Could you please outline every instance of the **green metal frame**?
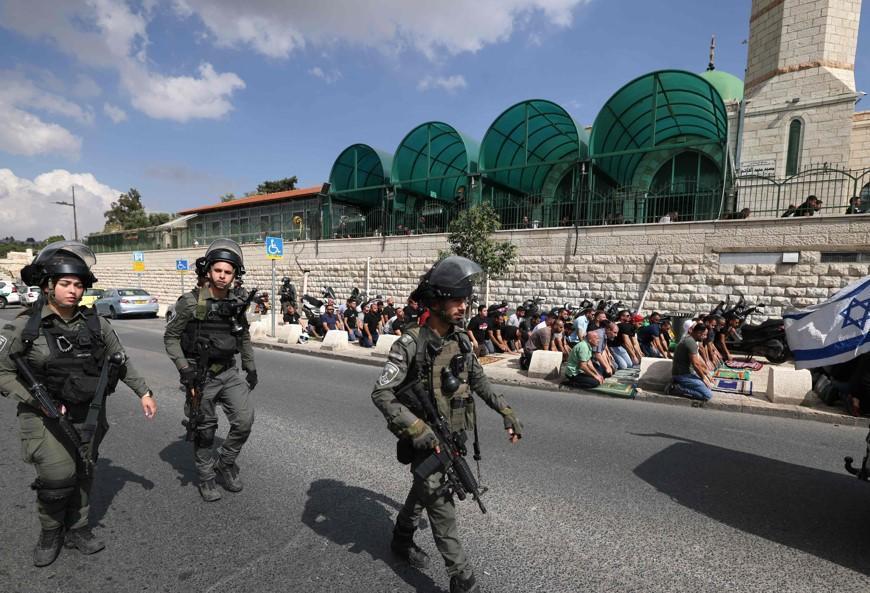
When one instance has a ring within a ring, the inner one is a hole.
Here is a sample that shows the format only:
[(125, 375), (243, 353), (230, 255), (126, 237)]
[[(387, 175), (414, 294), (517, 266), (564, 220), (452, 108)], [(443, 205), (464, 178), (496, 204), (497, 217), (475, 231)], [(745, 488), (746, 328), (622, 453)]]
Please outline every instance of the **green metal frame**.
[[(727, 114), (722, 97), (713, 85), (703, 77), (687, 71), (673, 70), (662, 70), (643, 75), (626, 84), (609, 99), (595, 120), (590, 141), (592, 156), (595, 165), (621, 186), (639, 185), (633, 174), (646, 153), (662, 149), (688, 148), (714, 144), (724, 148), (727, 143), (728, 125)], [(725, 150), (721, 150), (723, 162), (718, 162), (721, 171), (725, 169)]]
[(547, 183), (549, 175), (557, 165), (578, 162), (588, 157), (588, 135), (561, 106), (551, 101), (536, 99), (519, 102), (500, 114), (489, 127), (481, 143), (480, 156), (480, 168), (485, 180), (490, 184), (514, 191), (521, 194), (539, 194)]
[(395, 188), (426, 197), (451, 203), (457, 197), (459, 186), (465, 186), (467, 192), (468, 176), (477, 172), (478, 168), (479, 150), (479, 143), (444, 122), (431, 121), (417, 126), (405, 136), (394, 154), (391, 173)]
[(330, 194), (339, 196), (342, 201), (367, 207), (380, 206), (383, 200), (384, 190), (392, 186), (390, 175), (392, 168), (392, 155), (362, 143), (349, 146), (342, 151), (335, 161), (330, 173)]

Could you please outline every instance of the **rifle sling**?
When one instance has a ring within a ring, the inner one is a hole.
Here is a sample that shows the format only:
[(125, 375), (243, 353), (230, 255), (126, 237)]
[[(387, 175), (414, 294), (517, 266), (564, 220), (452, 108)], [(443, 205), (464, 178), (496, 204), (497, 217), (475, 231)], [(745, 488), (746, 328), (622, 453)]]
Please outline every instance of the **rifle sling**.
[(81, 428), (81, 439), (83, 443), (90, 443), (95, 432), (103, 406), (109, 381), (109, 368), (111, 364), (107, 355), (102, 366), (95, 394), (89, 405), (88, 413), (84, 423)]

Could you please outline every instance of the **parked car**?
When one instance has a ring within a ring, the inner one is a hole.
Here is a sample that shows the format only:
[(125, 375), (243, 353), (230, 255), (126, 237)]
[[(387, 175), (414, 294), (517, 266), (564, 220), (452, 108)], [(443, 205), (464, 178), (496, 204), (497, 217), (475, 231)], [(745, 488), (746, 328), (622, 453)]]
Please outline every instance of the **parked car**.
[(9, 304), (21, 304), (21, 295), (17, 286), (12, 281), (0, 281), (0, 309), (4, 308)]
[(80, 303), (81, 306), (88, 307), (92, 307), (97, 300), (102, 297), (105, 291), (101, 289), (90, 288), (85, 290), (84, 294)]
[(156, 317), (158, 313), (158, 299), (142, 289), (134, 288), (125, 288), (121, 289), (107, 289), (102, 296), (93, 303), (98, 315), (109, 316), (114, 319), (126, 315), (142, 315)]
[(29, 305), (27, 306), (34, 304), (38, 298), (41, 291), (38, 286), (30, 286), (25, 288), (23, 294), (24, 304)]

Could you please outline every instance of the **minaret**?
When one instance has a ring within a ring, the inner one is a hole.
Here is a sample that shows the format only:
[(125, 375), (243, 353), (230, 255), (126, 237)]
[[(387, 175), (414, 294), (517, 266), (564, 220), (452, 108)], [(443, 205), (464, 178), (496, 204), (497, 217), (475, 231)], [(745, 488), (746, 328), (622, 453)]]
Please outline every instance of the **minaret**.
[(854, 70), (861, 0), (753, 0), (744, 95), (746, 101), (741, 160), (741, 169), (749, 163), (768, 162), (777, 177), (788, 176), (812, 166), (848, 167), (856, 92)]

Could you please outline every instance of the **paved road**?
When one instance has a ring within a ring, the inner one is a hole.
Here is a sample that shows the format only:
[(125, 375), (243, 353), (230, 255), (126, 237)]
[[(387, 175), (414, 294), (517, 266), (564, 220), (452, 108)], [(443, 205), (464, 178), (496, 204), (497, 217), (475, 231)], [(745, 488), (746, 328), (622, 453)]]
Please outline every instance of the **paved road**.
[[(518, 446), (506, 443), (498, 416), (484, 410), (482, 428), (488, 515), (481, 515), (472, 503), (462, 504), (460, 529), (485, 591), (601, 592), (752, 591), (867, 591), (870, 587), (870, 488), (841, 471), (842, 455), (861, 453), (864, 429), (570, 394), (503, 388), (526, 425), (527, 435)], [(123, 386), (110, 402), (111, 429), (103, 445), (91, 519), (110, 547), (92, 558), (67, 551), (47, 570), (30, 567), (30, 552), (38, 527), (32, 508), (32, 469), (19, 461), (13, 404), (0, 401), (0, 448), (10, 453), (0, 460), (0, 552), (0, 592), (79, 591), (328, 592), (445, 591), (447, 578), (439, 561), (427, 574), (396, 564), (387, 547), (392, 523), (410, 479), (393, 458), (393, 440), (368, 395), (378, 368), (258, 349), (261, 382), (255, 391), (257, 415), (253, 435), (240, 459), (246, 490), (209, 506), (199, 501), (188, 444), (181, 440), (181, 397), (173, 368), (163, 353), (160, 320), (122, 320), (114, 323), (132, 358), (160, 395), (160, 413), (153, 422), (143, 420), (134, 396)], [(419, 540), (430, 555), (437, 555), (427, 529)], [(16, 311), (8, 308), (0, 318), (9, 319)]]

